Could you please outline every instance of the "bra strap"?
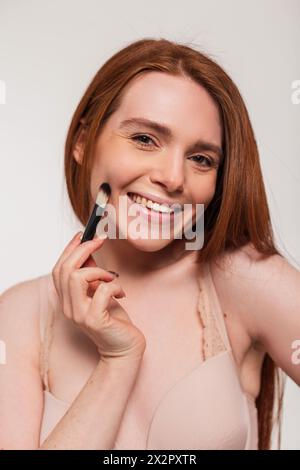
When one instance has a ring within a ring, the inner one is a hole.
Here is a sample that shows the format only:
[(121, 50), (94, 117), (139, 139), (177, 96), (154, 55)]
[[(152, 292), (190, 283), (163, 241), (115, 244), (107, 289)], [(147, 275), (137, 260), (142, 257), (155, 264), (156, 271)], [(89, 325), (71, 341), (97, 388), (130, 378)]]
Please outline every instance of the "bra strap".
[(232, 350), (227, 328), (225, 323), (224, 314), (220, 302), (211, 273), (211, 267), (209, 263), (207, 265), (207, 280), (210, 289), (212, 302), (214, 307), (213, 311), (215, 314), (216, 320), (218, 324), (222, 338), (227, 350)]
[(212, 357), (224, 351), (231, 349), (229, 341), (226, 332), (223, 316), (221, 309), (211, 276), (210, 268), (208, 263), (201, 266), (201, 274), (198, 278), (199, 286), (199, 295), (198, 310), (202, 324), (203, 330), (203, 336), (202, 345), (204, 360), (210, 357)]
[(39, 282), (40, 302), (40, 337), (41, 341), (40, 356), (40, 371), (43, 384), (45, 390), (49, 391), (49, 381), (48, 377), (49, 365), (49, 356), (50, 348), (53, 336), (54, 318), (54, 310), (51, 302), (48, 302), (49, 296), (49, 290), (48, 275), (41, 277)]

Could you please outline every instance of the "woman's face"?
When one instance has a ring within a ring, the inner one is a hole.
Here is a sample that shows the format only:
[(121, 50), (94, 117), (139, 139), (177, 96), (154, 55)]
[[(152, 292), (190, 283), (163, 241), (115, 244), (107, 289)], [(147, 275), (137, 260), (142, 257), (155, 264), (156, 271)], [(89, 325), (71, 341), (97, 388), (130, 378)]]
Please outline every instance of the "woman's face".
[[(206, 90), (198, 84), (187, 78), (171, 76), (161, 72), (148, 72), (133, 79), (126, 87), (120, 107), (106, 122), (96, 143), (94, 165), (92, 170), (91, 193), (95, 201), (99, 186), (102, 182), (108, 182), (111, 188), (110, 204), (115, 208), (117, 233), (126, 233), (125, 239), (141, 251), (153, 251), (160, 250), (174, 241), (174, 220), (171, 219), (170, 238), (160, 236), (153, 239), (150, 234), (150, 222), (162, 227), (163, 222), (157, 217), (149, 222), (148, 216), (142, 216), (139, 212), (140, 229), (147, 237), (140, 238), (132, 237), (128, 228), (133, 219), (137, 220), (137, 216), (130, 215), (126, 212), (126, 222), (120, 219), (119, 202), (120, 197), (129, 204), (128, 193), (147, 193), (172, 203), (192, 205), (192, 216), (194, 222), (196, 204), (203, 204), (205, 209), (214, 196), (219, 161), (218, 148), (221, 152), (222, 134), (221, 123), (217, 106)], [(163, 125), (168, 131), (162, 131), (144, 122), (136, 123), (133, 119), (146, 120)], [(204, 142), (212, 145), (205, 147)]]

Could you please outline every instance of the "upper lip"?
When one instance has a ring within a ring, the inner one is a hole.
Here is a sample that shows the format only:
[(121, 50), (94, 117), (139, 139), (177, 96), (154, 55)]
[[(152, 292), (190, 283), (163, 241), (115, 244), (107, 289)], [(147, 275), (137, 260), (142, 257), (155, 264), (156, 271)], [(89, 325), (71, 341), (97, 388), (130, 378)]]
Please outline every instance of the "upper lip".
[(161, 197), (147, 192), (137, 191), (130, 191), (127, 193), (132, 194), (134, 194), (144, 197), (160, 204), (163, 204), (169, 206), (169, 207), (174, 205), (175, 204), (180, 206), (181, 208), (182, 206), (182, 204), (177, 201), (172, 201), (168, 199), (165, 199)]

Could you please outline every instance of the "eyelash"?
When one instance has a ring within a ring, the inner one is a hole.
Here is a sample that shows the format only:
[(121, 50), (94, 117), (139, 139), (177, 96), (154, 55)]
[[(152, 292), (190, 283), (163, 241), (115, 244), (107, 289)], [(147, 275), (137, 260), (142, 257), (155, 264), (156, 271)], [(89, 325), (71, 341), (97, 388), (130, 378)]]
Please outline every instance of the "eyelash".
[[(152, 140), (153, 143), (153, 139), (149, 136), (146, 134), (137, 134), (139, 135), (132, 136), (131, 139), (135, 142), (142, 147), (149, 147), (149, 145), (143, 142), (137, 140), (137, 139), (142, 137), (146, 137), (151, 140)], [(205, 159), (211, 167), (213, 166), (213, 162), (208, 158), (203, 155), (200, 155), (200, 157), (205, 158)], [(196, 163), (200, 164), (199, 160), (198, 162), (197, 160)], [(195, 156), (191, 158), (194, 158), (198, 156)]]

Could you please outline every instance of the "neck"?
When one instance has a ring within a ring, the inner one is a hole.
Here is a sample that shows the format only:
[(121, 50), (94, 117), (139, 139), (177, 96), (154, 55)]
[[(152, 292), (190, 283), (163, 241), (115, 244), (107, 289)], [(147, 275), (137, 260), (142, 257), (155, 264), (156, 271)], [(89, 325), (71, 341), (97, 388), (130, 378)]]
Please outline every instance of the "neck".
[(98, 251), (93, 253), (93, 257), (97, 265), (106, 270), (113, 270), (120, 274), (124, 275), (128, 274), (132, 277), (141, 277), (148, 274), (160, 272), (168, 272), (171, 270), (181, 269), (183, 265), (196, 263), (197, 250), (185, 250), (185, 239), (175, 240), (166, 247), (160, 250), (147, 252), (137, 249), (125, 239), (111, 239), (107, 238), (103, 245)]

